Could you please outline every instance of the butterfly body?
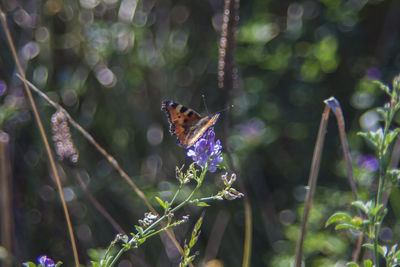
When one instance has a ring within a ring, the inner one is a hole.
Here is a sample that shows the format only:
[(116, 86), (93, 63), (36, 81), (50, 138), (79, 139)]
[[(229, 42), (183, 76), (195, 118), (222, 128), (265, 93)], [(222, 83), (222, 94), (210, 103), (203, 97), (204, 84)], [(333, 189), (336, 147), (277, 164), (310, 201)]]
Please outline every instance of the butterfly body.
[(177, 143), (184, 148), (188, 148), (194, 145), (199, 138), (211, 127), (215, 124), (219, 117), (219, 114), (210, 115), (202, 116), (194, 110), (172, 101), (163, 101), (161, 109), (165, 112), (168, 118), (170, 125), (170, 133), (177, 136)]

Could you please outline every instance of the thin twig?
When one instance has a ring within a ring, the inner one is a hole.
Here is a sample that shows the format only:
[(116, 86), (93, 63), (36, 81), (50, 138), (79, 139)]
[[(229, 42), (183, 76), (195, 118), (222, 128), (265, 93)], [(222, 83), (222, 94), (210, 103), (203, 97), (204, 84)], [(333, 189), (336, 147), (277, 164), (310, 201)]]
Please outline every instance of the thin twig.
[(28, 84), (30, 88), (36, 92), (43, 98), (51, 105), (58, 110), (60, 110), (67, 118), (71, 125), (75, 127), (90, 143), (95, 146), (95, 147), (119, 173), (121, 177), (125, 179), (125, 180), (133, 189), (136, 193), (144, 202), (149, 209), (154, 213), (156, 213), (156, 211), (149, 202), (146, 198), (144, 194), (130, 178), (126, 172), (119, 166), (119, 164), (114, 157), (107, 153), (107, 151), (94, 139), (92, 135), (87, 132), (81, 125), (77, 123), (63, 107), (57, 103), (53, 101), (45, 94), (33, 84), (19, 75), (17, 73), (17, 77), (24, 81)]
[[(25, 81), (24, 83), (24, 87), (36, 121), (38, 125), (42, 139), (44, 143), (46, 152), (48, 156), (50, 163), (51, 169), (54, 175), (61, 200), (65, 217), (66, 218), (69, 234), (70, 239), (73, 251), (75, 266), (79, 267), (79, 262), (75, 239), (70, 218), (67, 206), (65, 201), (61, 183), (58, 172), (56, 167), (54, 158), (51, 151), (46, 134), (35, 103), (32, 96), (31, 92)], [(12, 39), (7, 23), (5, 14), (3, 12), (0, 7), (0, 17), (3, 28), (15, 62), (20, 76), (24, 80), (26, 80), (24, 71), (20, 63), (13, 40)]]
[(5, 248), (7, 252), (6, 256), (3, 261), (3, 267), (12, 267), (10, 256), (12, 254), (12, 234), (14, 233), (12, 209), (12, 184), (11, 186), (12, 180), (10, 168), (9, 145), (9, 138), (8, 134), (0, 130), (0, 191), (1, 197), (0, 201), (1, 207), (1, 245)]
[(314, 150), (308, 184), (306, 197), (306, 201), (304, 209), (301, 230), (296, 249), (295, 267), (302, 267), (302, 254), (303, 244), (306, 233), (306, 228), (314, 197), (315, 189), (319, 171), (322, 152), (325, 136), (326, 134), (328, 118), (329, 118), (330, 108), (327, 104), (322, 114), (318, 135)]
[(230, 219), (230, 215), (226, 210), (222, 210), (218, 212), (217, 217), (214, 224), (210, 234), (210, 239), (208, 240), (204, 255), (205, 262), (216, 258), (218, 250), (220, 246), (222, 238), (227, 226)]
[[(58, 110), (60, 110), (67, 118), (70, 123), (74, 127), (95, 147), (107, 160), (118, 172), (123, 179), (132, 187), (135, 192), (143, 201), (153, 214), (158, 216), (158, 212), (154, 209), (150, 203), (146, 198), (144, 194), (138, 187), (130, 178), (126, 172), (119, 166), (119, 164), (115, 158), (109, 154), (107, 152), (104, 148), (100, 146), (98, 142), (81, 126), (77, 123), (63, 107), (57, 103), (53, 101), (45, 94), (33, 84), (21, 76), (17, 74), (17, 77), (27, 83), (31, 89), (37, 93), (51, 105)], [(176, 239), (171, 229), (167, 229), (166, 232), (169, 237), (179, 251), (182, 256), (184, 251)], [(193, 266), (192, 264), (189, 266)]]
[[(350, 152), (346, 136), (345, 129), (345, 125), (342, 111), (339, 102), (333, 97), (330, 98), (324, 101), (327, 105), (329, 105), (331, 109), (335, 115), (337, 120), (340, 137), (346, 165), (347, 170), (348, 174), (349, 182), (353, 195), (354, 200), (357, 201), (358, 199), (357, 189), (355, 183), (354, 179), (351, 159)], [(361, 211), (359, 211), (359, 212), (361, 216)]]
[[(349, 183), (353, 194), (354, 201), (358, 201), (358, 195), (357, 190), (354, 179), (350, 152), (346, 136), (345, 129), (345, 124), (343, 116), (343, 113), (341, 109), (340, 104), (334, 97), (332, 97), (324, 101), (328, 105), (329, 105), (331, 109), (336, 117), (341, 141), (342, 148), (344, 155), (347, 170), (348, 174)], [(362, 231), (358, 239), (356, 247), (353, 253), (353, 261), (357, 263), (360, 254), (362, 243), (364, 237), (364, 233), (363, 235)], [(357, 209), (360, 217), (363, 218), (364, 216), (360, 209)]]
[(115, 230), (122, 234), (125, 234), (125, 232), (122, 228), (112, 217), (104, 208), (93, 196), (88, 190), (86, 185), (82, 179), (80, 174), (78, 170), (74, 167), (73, 169), (74, 175), (83, 191), (87, 196), (90, 201), (94, 206), (107, 221), (113, 226)]
[[(313, 156), (308, 186), (308, 189), (306, 197), (306, 202), (302, 221), (300, 237), (297, 244), (296, 251), (295, 266), (300, 267), (302, 262), (302, 248), (306, 232), (306, 228), (313, 201), (320, 163), (322, 152), (323, 144), (327, 127), (327, 123), (330, 110), (332, 110), (336, 117), (344, 156), (349, 179), (349, 183), (352, 191), (354, 200), (358, 200), (357, 190), (355, 185), (349, 148), (345, 132), (345, 127), (343, 115), (339, 102), (333, 97), (332, 97), (324, 101), (326, 105), (321, 119), (319, 131)], [(363, 237), (362, 233), (358, 240), (356, 249), (353, 254), (353, 259), (355, 262), (358, 258), (361, 247)], [(358, 213), (363, 216), (360, 210), (358, 208)]]

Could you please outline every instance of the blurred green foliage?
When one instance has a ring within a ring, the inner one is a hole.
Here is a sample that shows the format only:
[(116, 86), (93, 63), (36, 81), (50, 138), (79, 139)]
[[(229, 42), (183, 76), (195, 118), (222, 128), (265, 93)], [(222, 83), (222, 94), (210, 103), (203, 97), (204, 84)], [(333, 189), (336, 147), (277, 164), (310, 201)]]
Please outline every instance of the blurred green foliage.
[[(324, 99), (334, 95), (342, 104), (354, 165), (372, 150), (355, 132), (377, 128), (380, 116), (371, 108), (382, 104), (384, 97), (369, 80), (378, 78), (389, 83), (400, 70), (399, 0), (349, 0), (291, 1), (255, 0), (241, 2), (235, 59), (239, 70), (239, 87), (233, 93), (232, 123), (229, 128), (227, 143), (252, 205), (253, 216), (253, 235), (252, 266), (288, 266), (292, 260), (299, 231), (306, 185)], [(113, 155), (156, 207), (155, 192), (167, 198), (177, 185), (174, 168), (185, 162), (185, 150), (177, 146), (173, 137), (169, 137), (166, 119), (160, 110), (161, 100), (171, 99), (205, 113), (201, 97), (204, 93), (210, 111), (222, 110), (228, 93), (217, 88), (218, 45), (224, 3), (220, 0), (196, 1), (81, 0), (77, 1), (46, 0), (21, 2), (6, 0), (1, 7), (7, 15), (10, 29), (29, 79), (53, 99), (58, 102)], [(72, 265), (71, 252), (64, 219), (53, 180), (49, 174), (46, 156), (20, 82), (14, 75), (15, 66), (2, 29), (1, 32), (0, 94), (2, 130), (10, 135), (10, 160), (12, 164), (15, 257), (19, 262), (33, 259), (44, 253), (68, 266)], [(357, 236), (324, 228), (325, 221), (335, 211), (348, 208), (352, 198), (347, 181), (336, 124), (333, 119), (329, 125), (317, 191), (305, 245), (306, 266), (339, 266), (351, 258)], [(98, 152), (73, 129), (72, 134), (80, 153), (79, 170), (90, 191), (127, 233), (147, 210), (141, 201)], [(197, 246), (200, 253), (196, 260), (205, 261), (216, 257), (227, 266), (240, 266), (243, 252), (244, 218), (242, 201), (216, 203), (207, 209)], [(74, 179), (74, 175), (67, 166), (63, 166), (63, 180), (78, 244), (81, 262), (89, 263), (88, 249), (106, 248), (117, 232), (95, 210)], [(125, 266), (170, 266), (179, 261), (179, 256), (168, 239), (162, 236), (124, 257)], [(368, 199), (370, 190), (377, 190), (373, 180), (374, 172), (358, 167), (355, 172), (362, 199)], [(385, 227), (390, 233), (387, 243), (399, 239), (399, 206), (394, 201), (393, 212), (390, 208)], [(191, 221), (176, 230), (177, 239), (183, 244), (201, 211), (197, 206), (184, 212), (192, 214)], [(36, 100), (48, 133), (52, 132), (49, 119), (55, 110), (36, 95)], [(223, 138), (225, 116), (231, 113), (224, 112), (216, 128), (217, 138)], [(217, 174), (205, 183), (212, 193), (220, 179)], [(398, 200), (400, 192), (395, 189), (391, 199)], [(216, 230), (222, 234), (221, 243), (213, 234)]]

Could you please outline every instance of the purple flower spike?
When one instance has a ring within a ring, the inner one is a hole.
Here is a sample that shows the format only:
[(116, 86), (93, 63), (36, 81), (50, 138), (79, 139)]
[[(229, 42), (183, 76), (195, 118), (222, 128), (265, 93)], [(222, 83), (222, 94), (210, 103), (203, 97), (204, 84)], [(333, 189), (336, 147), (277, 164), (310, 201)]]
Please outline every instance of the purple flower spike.
[(193, 162), (194, 160), (198, 166), (205, 167), (208, 162), (208, 170), (211, 172), (215, 172), (217, 168), (216, 166), (223, 161), (223, 157), (221, 155), (222, 146), (220, 140), (215, 141), (215, 134), (214, 130), (210, 127), (203, 135), (193, 146), (189, 148), (187, 152), (187, 156), (192, 158)]
[(42, 267), (55, 267), (55, 263), (54, 262), (51, 258), (47, 257), (47, 255), (43, 255), (39, 256), (37, 260), (40, 265), (42, 265)]

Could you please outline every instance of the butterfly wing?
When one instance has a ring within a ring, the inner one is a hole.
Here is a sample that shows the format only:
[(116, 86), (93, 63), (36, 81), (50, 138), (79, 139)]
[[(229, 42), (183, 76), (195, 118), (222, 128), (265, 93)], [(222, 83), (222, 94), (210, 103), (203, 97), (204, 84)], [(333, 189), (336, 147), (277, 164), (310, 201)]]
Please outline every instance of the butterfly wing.
[(170, 125), (170, 133), (177, 136), (177, 143), (185, 148), (189, 147), (189, 143), (190, 137), (189, 132), (191, 132), (191, 127), (197, 124), (198, 121), (200, 121), (201, 117), (197, 112), (180, 104), (178, 104), (172, 101), (163, 101), (161, 109), (165, 112), (168, 118)]
[(216, 123), (218, 119), (220, 114), (214, 114), (216, 115), (211, 115), (200, 118), (195, 124), (190, 127), (189, 128), (187, 136), (187, 147), (189, 147), (193, 146), (200, 137), (211, 127)]

